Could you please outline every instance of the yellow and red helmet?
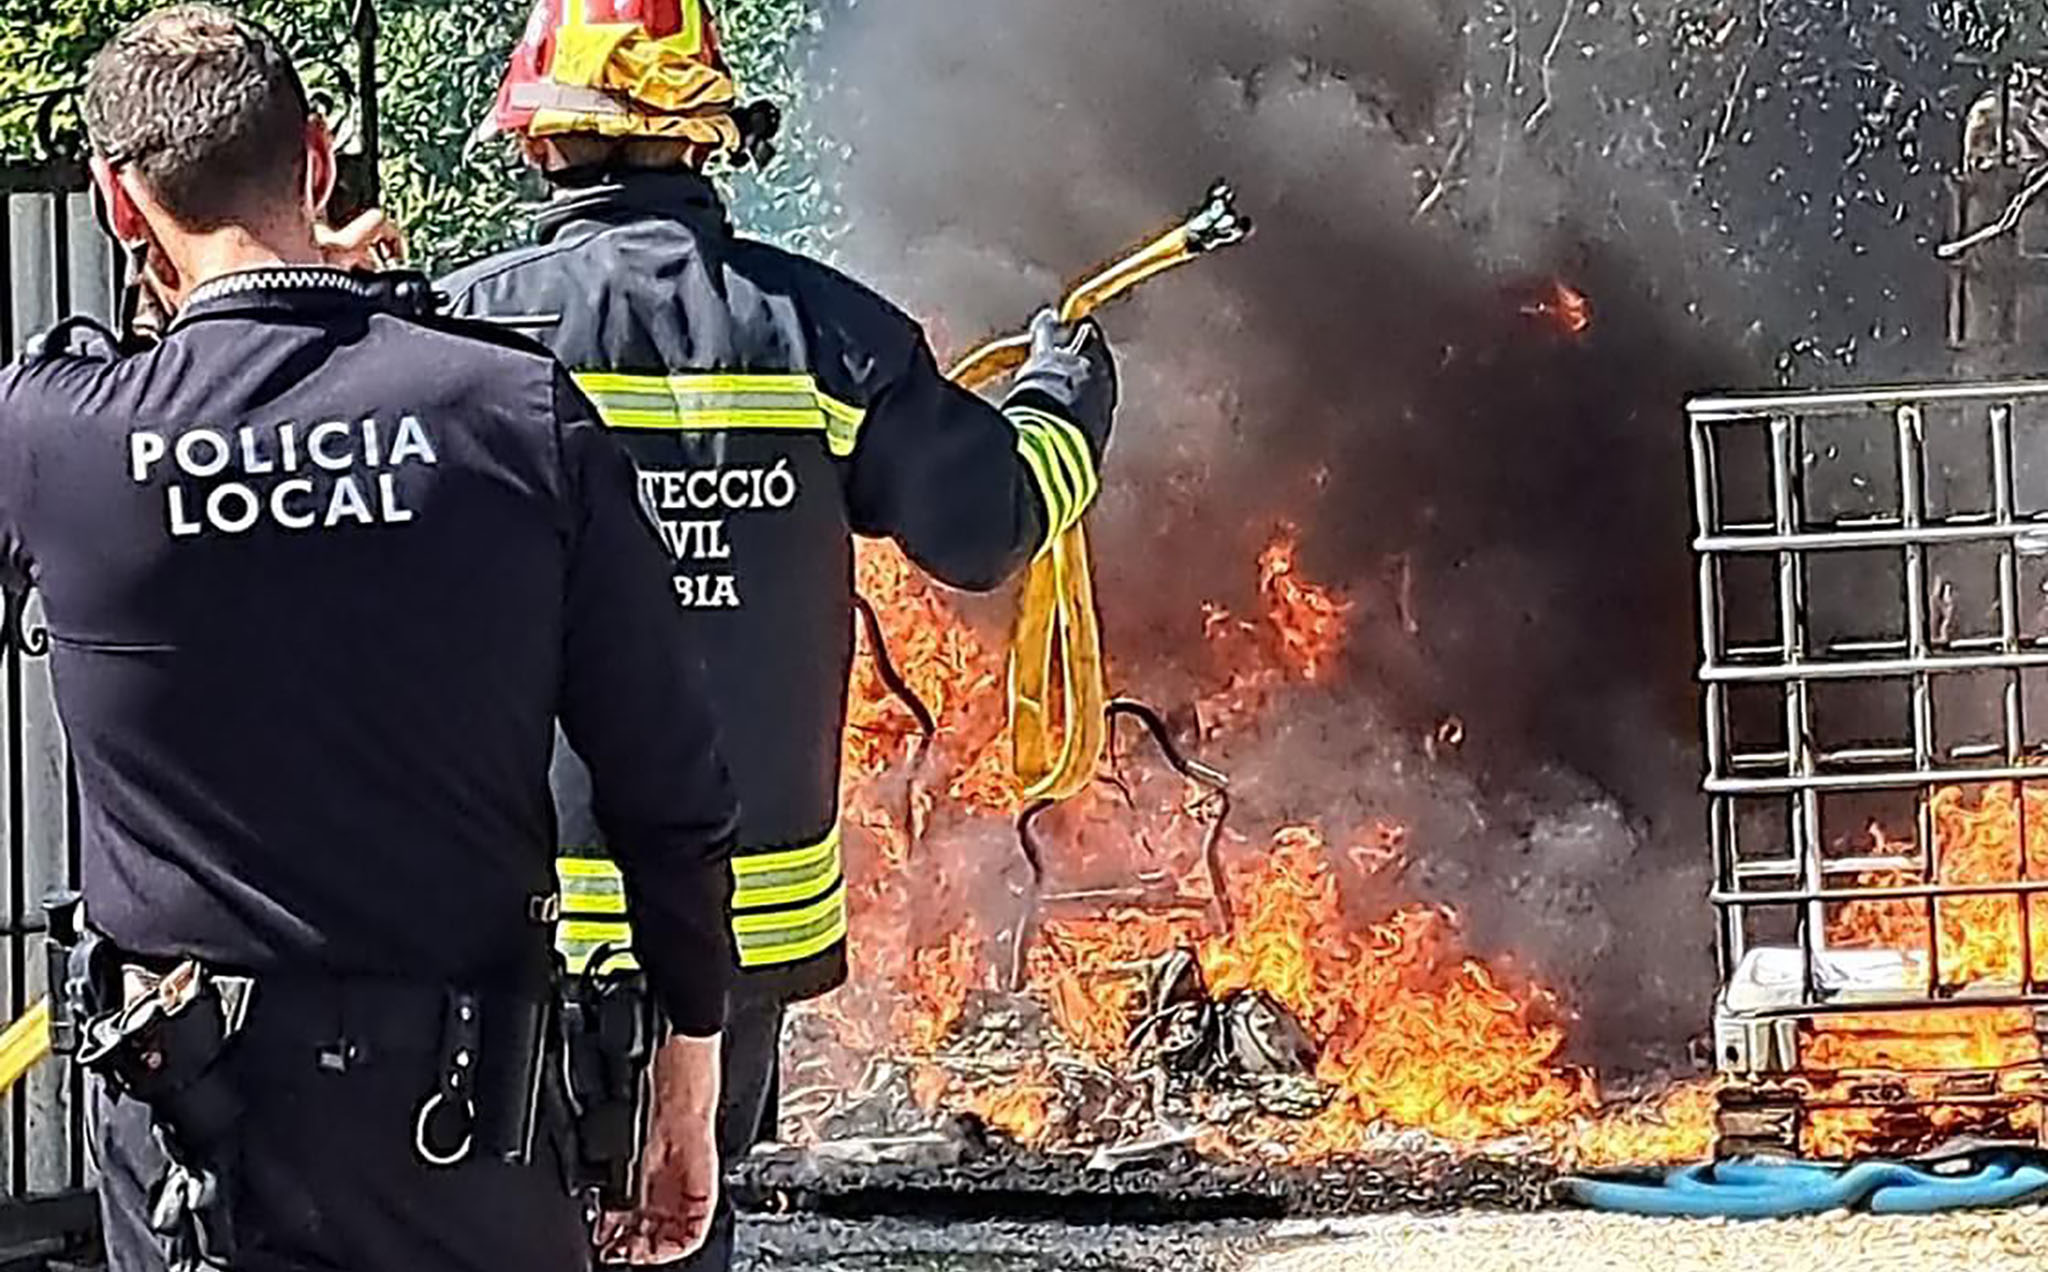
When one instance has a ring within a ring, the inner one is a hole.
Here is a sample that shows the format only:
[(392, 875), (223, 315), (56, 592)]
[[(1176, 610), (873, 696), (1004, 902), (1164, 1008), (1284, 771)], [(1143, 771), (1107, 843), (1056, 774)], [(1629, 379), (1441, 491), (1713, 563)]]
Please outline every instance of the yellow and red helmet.
[(538, 0), (515, 50), (497, 98), (489, 131), (514, 133), (533, 138), (575, 133), (688, 141), (724, 154), (742, 145), (735, 84), (719, 47), (713, 19), (705, 0)]

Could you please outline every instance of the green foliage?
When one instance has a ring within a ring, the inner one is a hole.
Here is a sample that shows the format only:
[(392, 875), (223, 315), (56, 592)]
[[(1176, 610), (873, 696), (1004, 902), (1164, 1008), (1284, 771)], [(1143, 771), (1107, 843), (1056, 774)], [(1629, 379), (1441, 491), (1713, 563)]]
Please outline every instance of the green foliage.
[(726, 183), (737, 221), (750, 233), (801, 251), (827, 255), (844, 221), (821, 174), (820, 156), (826, 142), (817, 108), (820, 92), (820, 70), (810, 60), (811, 45), (823, 22), (817, 0), (729, 0), (719, 9), (725, 49), (745, 99), (766, 98), (779, 104), (786, 114), (777, 157), (765, 171), (734, 173)]
[[(379, 115), (385, 204), (405, 228), (415, 256), (427, 269), (442, 270), (525, 238), (532, 202), (544, 194), (503, 140), (473, 144), (474, 131), (488, 113), (504, 63), (529, 11), (530, 0), (378, 0)], [(726, 179), (737, 220), (750, 231), (806, 250), (825, 250), (830, 244), (834, 204), (817, 176), (818, 134), (807, 106), (815, 99), (805, 76), (805, 47), (819, 25), (817, 0), (726, 0), (717, 10), (725, 45), (747, 98), (766, 97), (783, 105), (786, 116), (781, 152), (765, 172), (739, 172)], [(154, 5), (149, 0), (0, 0), (0, 163), (40, 159), (35, 120), (48, 95), (78, 82), (93, 51), (122, 24)], [(347, 105), (356, 64), (351, 34), (354, 0), (245, 0), (238, 7), (275, 29), (298, 57), (312, 91), (334, 115), (345, 145), (358, 127)], [(53, 121), (59, 148), (76, 153), (78, 128), (71, 100), (58, 96)]]
[[(77, 153), (79, 128), (72, 100), (63, 92), (80, 81), (92, 54), (121, 26), (154, 6), (150, 0), (0, 0), (0, 103), (0, 161), (24, 162), (42, 157), (36, 136), (36, 116), (49, 96), (59, 96), (52, 119), (54, 136), (63, 152)], [(341, 100), (353, 66), (346, 53), (351, 7), (347, 0), (258, 0), (240, 7), (275, 31), (304, 65), (309, 88), (327, 101)]]
[(529, 216), (521, 207), (540, 193), (505, 138), (474, 144), (475, 131), (488, 115), (507, 58), (530, 7), (516, 0), (464, 5), (441, 0), (381, 0), (379, 45), (381, 165), (386, 205), (406, 231), (415, 256), (437, 272), (523, 238)]

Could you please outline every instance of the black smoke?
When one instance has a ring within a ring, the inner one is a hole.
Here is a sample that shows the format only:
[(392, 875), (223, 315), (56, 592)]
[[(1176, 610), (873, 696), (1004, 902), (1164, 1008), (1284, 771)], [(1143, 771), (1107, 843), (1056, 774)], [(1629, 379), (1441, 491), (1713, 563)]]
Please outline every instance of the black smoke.
[[(834, 174), (850, 220), (846, 262), (930, 322), (952, 347), (1017, 324), (1067, 279), (1192, 203), (1215, 176), (1233, 179), (1261, 231), (1251, 243), (1160, 283), (1106, 320), (1123, 357), (1126, 402), (1094, 528), (1103, 616), (1123, 686), (1172, 704), (1194, 692), (1202, 602), (1252, 609), (1250, 561), (1280, 519), (1300, 525), (1307, 574), (1342, 587), (1358, 606), (1342, 677), (1291, 702), (1284, 724), (1217, 757), (1240, 777), (1246, 823), (1311, 816), (1336, 829), (1386, 815), (1411, 825), (1411, 893), (1457, 904), (1482, 951), (1509, 952), (1562, 988), (1586, 1019), (1575, 1035), (1589, 1058), (1620, 1066), (1672, 1058), (1705, 1024), (1713, 985), (1697, 721), (1683, 401), (1704, 390), (1941, 372), (1941, 240), (1961, 112), (1980, 85), (1956, 58), (2022, 38), (1981, 4), (1837, 0), (870, 0), (829, 17), (820, 56), (834, 78), (822, 115), (844, 154)], [(1556, 279), (1589, 297), (1594, 325), (1576, 337), (1536, 310)], [(1429, 741), (1452, 719), (1465, 737), (1456, 750)]]

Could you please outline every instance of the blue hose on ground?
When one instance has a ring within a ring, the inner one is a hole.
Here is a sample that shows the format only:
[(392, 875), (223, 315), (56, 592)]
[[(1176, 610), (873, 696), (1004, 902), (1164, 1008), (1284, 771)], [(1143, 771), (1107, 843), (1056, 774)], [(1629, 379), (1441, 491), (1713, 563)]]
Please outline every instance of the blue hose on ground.
[(1791, 1217), (1842, 1209), (1861, 1209), (1880, 1214), (1913, 1214), (2018, 1204), (2048, 1198), (2048, 1158), (2037, 1152), (2002, 1149), (1982, 1151), (1950, 1164), (1963, 1168), (1940, 1171), (1899, 1161), (1873, 1160), (1842, 1166), (1764, 1158), (1743, 1158), (1676, 1168), (1659, 1181), (1571, 1176), (1559, 1181), (1563, 1195), (1590, 1208), (1645, 1216), (1763, 1218)]

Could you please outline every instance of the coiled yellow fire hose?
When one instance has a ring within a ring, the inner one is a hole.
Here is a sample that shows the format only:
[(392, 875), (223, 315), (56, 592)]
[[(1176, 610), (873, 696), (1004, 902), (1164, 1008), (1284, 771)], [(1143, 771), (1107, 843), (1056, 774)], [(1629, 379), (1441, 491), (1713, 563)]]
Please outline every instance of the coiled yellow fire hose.
[[(1079, 521), (1055, 538), (1029, 566), (1019, 598), (1010, 652), (1008, 710), (1013, 742), (1013, 769), (1025, 801), (1065, 800), (1084, 788), (1093, 778), (1107, 741), (1106, 693), (1101, 645), (1087, 543)], [(1236, 211), (1232, 187), (1220, 181), (1186, 220), (1078, 285), (1062, 300), (1057, 313), (1063, 323), (1076, 323), (1150, 278), (1248, 237), (1252, 224)], [(1025, 363), (1031, 341), (1027, 334), (992, 341), (971, 352), (950, 371), (952, 380), (977, 392)]]

